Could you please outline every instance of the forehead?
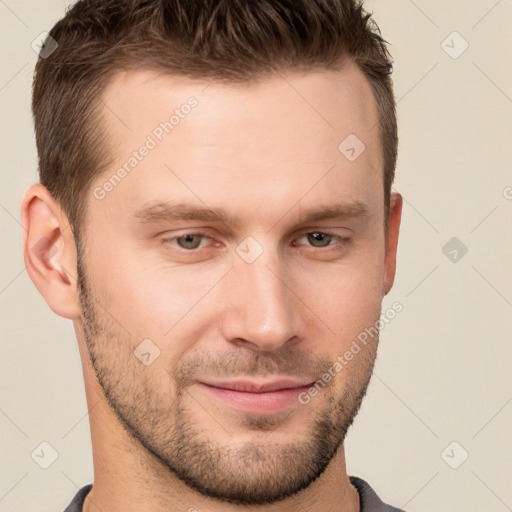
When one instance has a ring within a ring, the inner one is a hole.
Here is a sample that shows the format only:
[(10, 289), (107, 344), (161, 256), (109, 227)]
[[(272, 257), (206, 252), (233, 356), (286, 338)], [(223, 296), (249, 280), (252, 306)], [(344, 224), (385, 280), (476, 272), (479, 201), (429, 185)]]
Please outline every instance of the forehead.
[(296, 202), (307, 192), (310, 202), (336, 195), (356, 198), (368, 203), (377, 202), (382, 193), (381, 153), (376, 105), (369, 82), (357, 67), (349, 61), (341, 71), (320, 71), (279, 73), (251, 83), (238, 84), (176, 76), (144, 70), (119, 73), (110, 81), (101, 98), (108, 149), (115, 162), (95, 180), (94, 186), (102, 186), (109, 180), (113, 183), (99, 208), (115, 208), (126, 215), (151, 201), (165, 200), (202, 202), (209, 205), (216, 202), (242, 208), (247, 195), (259, 196), (261, 201), (285, 204)]
[[(197, 79), (145, 70), (118, 72), (109, 82), (102, 95), (104, 119), (111, 135), (116, 135), (122, 140), (128, 142), (131, 134), (138, 136), (137, 130), (150, 131), (156, 122), (168, 120), (173, 112), (183, 106), (190, 97), (196, 98), (200, 106), (185, 124), (191, 129), (201, 129), (202, 140), (206, 141), (213, 134), (242, 137), (250, 147), (249, 135), (276, 135), (277, 129), (281, 127), (280, 134), (290, 138), (292, 134), (298, 136), (305, 133), (312, 142), (322, 132), (336, 132), (335, 140), (347, 133), (357, 133), (366, 142), (371, 143), (371, 135), (378, 131), (373, 129), (378, 121), (375, 100), (368, 80), (354, 63), (348, 60), (338, 72), (325, 70), (278, 72), (273, 75), (250, 82), (238, 83), (224, 82), (217, 79)], [(282, 132), (284, 127), (293, 127), (292, 133)], [(285, 138), (275, 142), (286, 142)], [(236, 128), (244, 128), (241, 133)]]

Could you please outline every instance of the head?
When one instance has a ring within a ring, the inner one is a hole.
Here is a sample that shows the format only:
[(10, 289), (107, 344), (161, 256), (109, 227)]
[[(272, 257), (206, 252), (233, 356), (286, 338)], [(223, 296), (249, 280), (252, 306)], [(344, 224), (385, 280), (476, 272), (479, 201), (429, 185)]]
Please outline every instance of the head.
[[(379, 322), (382, 298), (392, 287), (401, 210), (400, 195), (391, 193), (397, 150), (397, 132), (389, 53), (373, 21), (357, 2), (347, 0), (165, 1), (81, 0), (49, 33), (59, 46), (36, 66), (33, 103), (41, 183), (28, 191), (21, 210), (27, 231), (25, 259), (30, 275), (53, 310), (74, 322), (86, 371), (86, 385), (105, 396), (113, 417), (138, 449), (153, 460), (154, 467), (166, 471), (204, 495), (239, 504), (258, 504), (276, 502), (308, 486), (323, 473), (341, 446), (367, 391), (377, 351), (378, 334), (369, 339), (340, 370), (337, 364), (362, 332)], [(268, 381), (280, 376), (306, 386), (289, 403), (269, 409), (237, 404), (206, 384), (232, 380)]]

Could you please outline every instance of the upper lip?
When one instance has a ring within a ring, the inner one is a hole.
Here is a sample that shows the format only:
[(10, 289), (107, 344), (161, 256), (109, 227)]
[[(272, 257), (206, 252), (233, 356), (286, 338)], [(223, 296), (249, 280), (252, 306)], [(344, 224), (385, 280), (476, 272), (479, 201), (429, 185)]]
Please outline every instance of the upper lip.
[(291, 379), (277, 379), (270, 381), (263, 381), (259, 382), (247, 380), (226, 381), (210, 382), (202, 381), (203, 384), (215, 387), (240, 391), (255, 392), (262, 392), (301, 387), (311, 384), (311, 382), (299, 381)]

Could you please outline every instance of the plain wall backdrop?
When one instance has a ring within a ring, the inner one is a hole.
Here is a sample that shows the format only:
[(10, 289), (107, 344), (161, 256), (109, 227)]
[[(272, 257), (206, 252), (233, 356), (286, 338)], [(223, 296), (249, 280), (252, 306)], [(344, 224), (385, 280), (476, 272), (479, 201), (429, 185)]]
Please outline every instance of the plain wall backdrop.
[[(384, 501), (412, 512), (434, 511), (499, 512), (512, 509), (512, 374), (512, 166), (512, 0), (374, 0), (364, 3), (373, 12), (395, 60), (394, 81), (398, 107), (400, 145), (395, 189), (403, 194), (404, 204), (395, 286), (383, 302), (383, 311), (397, 300), (404, 308), (383, 330), (374, 375), (364, 404), (346, 439), (347, 471), (368, 480)], [(70, 3), (63, 0), (0, 0), (1, 52), (0, 89), (1, 127), (0, 221), (2, 237), (0, 286), (1, 344), (0, 430), (1, 434), (0, 512), (61, 512), (79, 488), (93, 479), (89, 426), (78, 348), (71, 322), (52, 313), (23, 267), (20, 203), (28, 186), (37, 180), (37, 158), (30, 107), (32, 75), (37, 56), (31, 45), (41, 33), (50, 29)], [(30, 455), (45, 441), (58, 452), (58, 458), (47, 470), (40, 467)]]

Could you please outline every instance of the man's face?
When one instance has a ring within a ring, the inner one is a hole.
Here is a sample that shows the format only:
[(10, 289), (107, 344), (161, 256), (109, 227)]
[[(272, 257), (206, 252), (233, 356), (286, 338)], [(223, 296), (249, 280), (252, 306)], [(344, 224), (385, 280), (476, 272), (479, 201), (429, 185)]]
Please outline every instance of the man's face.
[[(352, 64), (342, 71), (276, 76), (250, 86), (212, 83), (139, 71), (118, 75), (103, 94), (105, 126), (115, 163), (93, 183), (87, 213), (85, 252), (80, 255), (81, 299), (85, 340), (101, 386), (118, 418), (136, 440), (164, 466), (202, 494), (241, 504), (271, 503), (293, 494), (316, 480), (334, 456), (358, 410), (371, 376), (378, 339), (366, 344), (341, 371), (333, 371), (335, 361), (346, 352), (359, 333), (379, 320), (382, 297), (390, 286), (385, 273), (384, 193), (376, 108), (369, 84)], [(306, 388), (262, 393), (220, 390), (209, 385), (238, 380), (260, 384), (287, 378)], [(323, 380), (316, 394), (307, 393), (315, 381)], [(104, 185), (125, 164), (111, 185)], [(321, 379), (330, 369), (332, 379)]]

